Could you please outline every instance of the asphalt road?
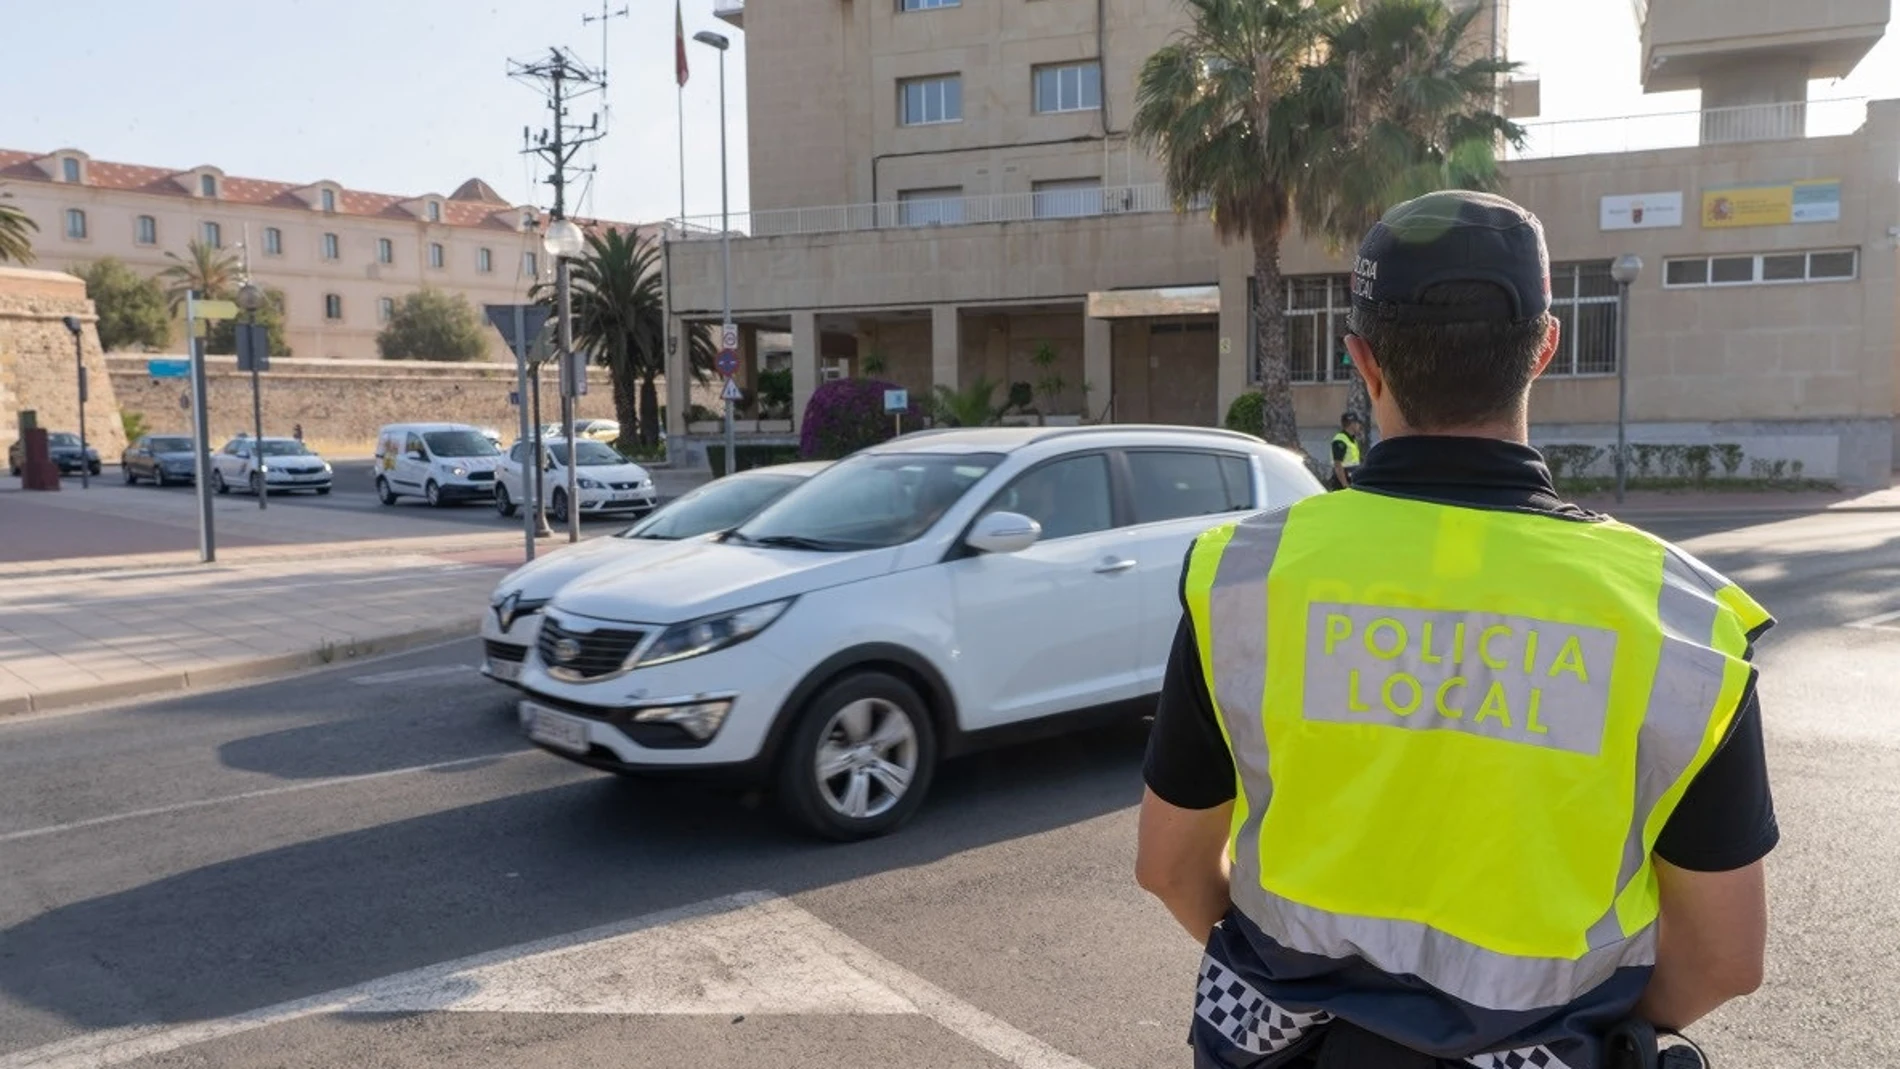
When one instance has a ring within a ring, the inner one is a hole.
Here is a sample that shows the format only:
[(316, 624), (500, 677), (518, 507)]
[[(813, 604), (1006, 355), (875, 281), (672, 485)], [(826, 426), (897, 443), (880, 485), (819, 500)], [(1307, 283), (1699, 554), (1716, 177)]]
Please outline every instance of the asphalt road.
[[(1197, 951), (1130, 882), (1142, 731), (1138, 725), (969, 759), (946, 768), (919, 820), (893, 838), (849, 846), (819, 846), (785, 831), (769, 804), (676, 786), (628, 784), (523, 748), (512, 726), (509, 694), (474, 676), (475, 643), (223, 694), (0, 725), (0, 1069), (29, 1065), (773, 1066), (820, 1069), (851, 1063), (1080, 1069), (1188, 1064), (1183, 1042)], [(1900, 515), (1875, 512), (1745, 526), (1734, 517), (1656, 523), (1747, 584), (1781, 619), (1758, 651), (1783, 843), (1771, 859), (1773, 931), (1766, 988), (1694, 1030), (1720, 1066), (1884, 1067), (1900, 1057), (1900, 1027), (1890, 1010), (1900, 966), (1900, 625), (1845, 626), (1900, 611)]]

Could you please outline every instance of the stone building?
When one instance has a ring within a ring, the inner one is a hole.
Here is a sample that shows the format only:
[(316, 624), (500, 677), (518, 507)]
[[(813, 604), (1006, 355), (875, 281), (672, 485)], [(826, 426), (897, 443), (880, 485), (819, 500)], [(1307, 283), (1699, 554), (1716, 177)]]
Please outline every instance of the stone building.
[(0, 449), (10, 446), (18, 437), (18, 412), (35, 410), (40, 426), (50, 431), (76, 431), (78, 427), (78, 378), (74, 340), (63, 319), (74, 315), (82, 321), (80, 358), (87, 369), (89, 399), (86, 406), (87, 440), (106, 460), (116, 459), (125, 444), (116, 395), (96, 331), (96, 319), (83, 282), (67, 274), (0, 266)]

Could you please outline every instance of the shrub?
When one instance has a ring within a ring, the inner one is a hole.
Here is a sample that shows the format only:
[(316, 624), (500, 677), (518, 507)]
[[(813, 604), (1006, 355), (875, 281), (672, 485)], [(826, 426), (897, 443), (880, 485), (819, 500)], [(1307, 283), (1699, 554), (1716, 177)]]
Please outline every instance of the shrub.
[[(799, 453), (807, 459), (838, 459), (858, 450), (891, 439), (895, 434), (893, 415), (884, 411), (884, 392), (899, 387), (874, 379), (841, 379), (823, 384), (815, 391), (802, 418)], [(914, 398), (903, 416), (913, 430), (922, 427), (922, 411)]]
[[(742, 472), (756, 468), (797, 461), (800, 457), (798, 448), (786, 445), (766, 445), (751, 444), (734, 446), (734, 460), (737, 471)], [(708, 444), (707, 457), (709, 465), (715, 478), (723, 477), (727, 473), (725, 469), (725, 449), (723, 443)]]
[(120, 414), (123, 433), (128, 444), (135, 442), (149, 432), (147, 422), (143, 414), (135, 411), (122, 410)]
[(793, 393), (793, 374), (789, 368), (780, 370), (762, 369), (757, 374), (757, 399), (759, 407), (759, 417), (763, 419), (785, 419), (790, 417)]
[(1264, 418), (1265, 399), (1258, 391), (1249, 391), (1238, 396), (1230, 406), (1224, 424), (1227, 429), (1251, 435), (1264, 440), (1265, 435)]

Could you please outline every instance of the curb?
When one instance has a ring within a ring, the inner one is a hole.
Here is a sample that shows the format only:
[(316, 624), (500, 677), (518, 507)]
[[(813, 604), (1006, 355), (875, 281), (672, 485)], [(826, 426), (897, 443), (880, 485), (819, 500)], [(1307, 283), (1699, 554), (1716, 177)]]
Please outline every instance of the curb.
[[(1793, 517), (1858, 514), (1900, 513), (1900, 504), (1890, 505), (1840, 505), (1817, 508), (1781, 505), (1775, 506), (1738, 505), (1731, 507), (1704, 506), (1643, 508), (1612, 511), (1615, 506), (1605, 509), (1594, 509), (1619, 518), (1689, 518), (1703, 516), (1780, 516)], [(1596, 508), (1586, 503), (1583, 507)]]
[[(406, 556), (435, 557), (447, 554), (520, 545), (521, 533), (496, 532), (436, 539), (396, 539), (348, 541), (320, 543), (289, 543), (221, 549), (216, 560), (208, 565), (199, 561), (195, 551), (133, 556), (108, 556), (0, 564), (0, 579), (30, 579), (178, 568), (206, 571), (238, 566), (370, 556)], [(417, 546), (410, 542), (428, 542)]]
[(450, 623), (362, 639), (351, 637), (335, 644), (181, 671), (166, 671), (139, 678), (0, 698), (0, 718), (67, 710), (140, 698), (222, 688), (345, 665), (351, 661), (398, 653), (446, 641), (469, 637), (479, 631), (480, 615), (472, 614)]

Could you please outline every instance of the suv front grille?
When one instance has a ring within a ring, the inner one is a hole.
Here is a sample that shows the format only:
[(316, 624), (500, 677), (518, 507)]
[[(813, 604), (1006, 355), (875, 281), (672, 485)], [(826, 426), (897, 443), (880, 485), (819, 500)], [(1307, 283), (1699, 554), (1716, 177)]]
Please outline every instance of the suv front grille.
[(632, 490), (638, 488), (640, 484), (637, 482), (617, 482), (609, 484), (612, 489), (621, 491)]
[(494, 472), (490, 471), (471, 471), (467, 477), (470, 482), (490, 482), (494, 480), (495, 476)]
[(587, 631), (565, 628), (550, 617), (543, 622), (537, 641), (537, 650), (542, 660), (557, 677), (592, 679), (614, 674), (621, 670), (627, 658), (645, 637), (646, 632), (638, 630), (602, 629)]
[(501, 662), (522, 662), (525, 658), (526, 650), (523, 646), (491, 640), (485, 640), (485, 654), (489, 660)]

